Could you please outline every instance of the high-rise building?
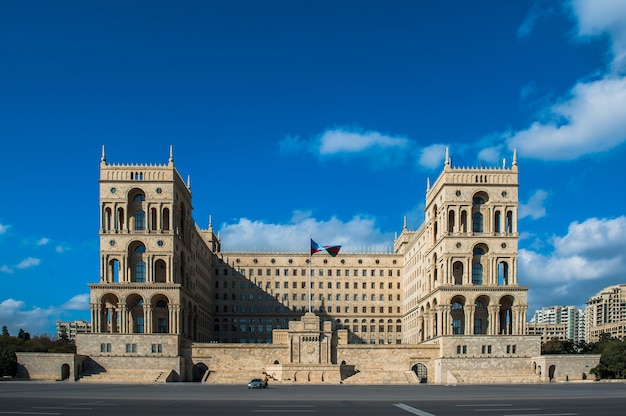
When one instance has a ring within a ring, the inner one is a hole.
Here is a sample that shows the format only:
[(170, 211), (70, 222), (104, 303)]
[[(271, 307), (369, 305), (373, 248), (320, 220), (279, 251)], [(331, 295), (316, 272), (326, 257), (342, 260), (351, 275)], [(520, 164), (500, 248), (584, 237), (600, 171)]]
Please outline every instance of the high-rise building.
[(529, 335), (538, 335), (542, 336), (542, 342), (548, 341), (555, 337), (562, 340), (568, 339), (577, 342), (585, 339), (584, 332), (584, 310), (575, 306), (549, 306), (535, 311), (527, 325), (526, 332)]
[(81, 320), (76, 320), (74, 321), (66, 321), (68, 322), (58, 321), (56, 323), (56, 334), (58, 339), (66, 338), (70, 340), (75, 340), (77, 334), (82, 333), (87, 333), (91, 332), (91, 323), (87, 321)]
[(587, 300), (585, 313), (586, 317), (586, 342), (597, 342), (601, 334), (606, 333), (613, 337), (625, 339), (626, 333), (626, 284), (620, 284), (605, 288)]

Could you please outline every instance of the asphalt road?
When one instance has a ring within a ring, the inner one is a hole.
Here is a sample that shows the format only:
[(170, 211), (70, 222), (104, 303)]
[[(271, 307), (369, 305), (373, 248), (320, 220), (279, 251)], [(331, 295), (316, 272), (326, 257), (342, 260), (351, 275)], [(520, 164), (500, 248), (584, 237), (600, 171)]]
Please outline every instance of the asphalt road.
[(131, 415), (227, 415), (231, 416), (272, 414), (289, 415), (333, 415), (438, 416), (465, 415), (514, 416), (533, 416), (626, 415), (626, 383), (568, 383), (528, 385), (473, 385), (445, 386), (423, 385), (398, 386), (302, 385), (270, 385), (269, 389), (249, 390), (246, 386), (212, 385), (190, 383), (142, 384), (48, 383), (12, 381), (0, 383), (0, 415), (88, 415), (92, 416)]

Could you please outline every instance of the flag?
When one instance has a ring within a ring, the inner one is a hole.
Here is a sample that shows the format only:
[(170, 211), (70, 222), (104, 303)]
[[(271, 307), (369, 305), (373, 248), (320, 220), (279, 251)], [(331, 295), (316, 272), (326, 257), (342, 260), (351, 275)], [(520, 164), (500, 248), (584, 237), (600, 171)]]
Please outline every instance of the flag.
[(326, 250), (330, 256), (334, 257), (338, 254), (341, 247), (340, 245), (326, 246), (321, 246), (313, 240), (311, 238), (311, 254), (313, 254)]

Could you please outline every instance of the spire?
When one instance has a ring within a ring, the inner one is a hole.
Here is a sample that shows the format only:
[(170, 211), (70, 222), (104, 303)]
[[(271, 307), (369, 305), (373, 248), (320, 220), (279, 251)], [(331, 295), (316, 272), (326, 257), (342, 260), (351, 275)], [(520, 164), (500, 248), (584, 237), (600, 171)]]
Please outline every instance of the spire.
[(212, 229), (212, 215), (209, 215), (208, 226), (209, 230)]
[(427, 191), (429, 191), (431, 187), (430, 183), (430, 179), (431, 178), (427, 177)]
[(513, 160), (512, 164), (513, 166), (517, 166), (517, 157), (516, 148), (514, 148), (513, 155)]
[(449, 150), (448, 146), (447, 148), (446, 146), (445, 159), (445, 165), (448, 166), (450, 165)]
[(106, 160), (105, 147), (106, 146), (102, 145), (102, 151), (101, 158), (101, 162), (106, 163)]
[(406, 230), (407, 228), (407, 218), (405, 214), (404, 219), (403, 230)]
[(190, 189), (190, 175), (188, 175), (187, 180), (187, 188)]
[(174, 146), (170, 145), (169, 150), (169, 162), (170, 164), (174, 162), (173, 155), (173, 147)]

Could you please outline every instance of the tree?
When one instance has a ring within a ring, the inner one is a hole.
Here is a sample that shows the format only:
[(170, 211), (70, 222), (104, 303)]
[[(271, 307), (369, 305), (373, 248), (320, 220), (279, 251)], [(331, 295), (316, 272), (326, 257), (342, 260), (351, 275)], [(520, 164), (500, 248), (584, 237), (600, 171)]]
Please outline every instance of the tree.
[(30, 334), (22, 329), (20, 329), (18, 334), (18, 338), (26, 340), (29, 340), (30, 338)]
[(553, 337), (550, 341), (548, 341), (541, 346), (541, 350), (542, 354), (574, 354), (577, 352), (574, 344), (572, 340), (561, 340), (557, 337)]
[(0, 334), (4, 337), (8, 337), (10, 336), (8, 330), (8, 328), (5, 324), (2, 328), (2, 334)]
[(0, 349), (0, 377), (7, 376), (15, 377), (17, 374), (18, 365), (17, 367), (17, 358), (15, 352), (12, 348), (3, 345)]
[(626, 375), (626, 342), (618, 339), (611, 339), (611, 340), (603, 342), (600, 363), (590, 371), (592, 374), (596, 374), (596, 377), (601, 378), (624, 378)]

